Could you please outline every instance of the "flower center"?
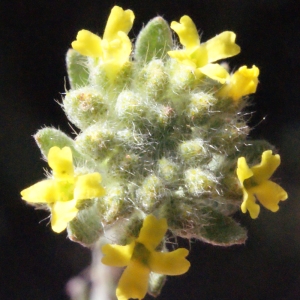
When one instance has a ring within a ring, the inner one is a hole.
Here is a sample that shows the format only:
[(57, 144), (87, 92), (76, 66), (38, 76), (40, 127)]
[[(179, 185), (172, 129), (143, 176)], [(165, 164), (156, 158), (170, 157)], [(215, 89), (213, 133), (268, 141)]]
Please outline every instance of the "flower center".
[(71, 179), (70, 181), (66, 180), (56, 180), (56, 184), (58, 191), (59, 198), (58, 201), (62, 201), (63, 202), (72, 200), (74, 197), (74, 183)]
[(151, 253), (143, 244), (136, 242), (136, 244), (133, 252), (132, 259), (138, 260), (140, 262), (145, 265), (148, 265), (149, 258)]
[(259, 185), (254, 179), (255, 178), (251, 177), (245, 180), (244, 181), (243, 183), (245, 188), (248, 189), (252, 188)]

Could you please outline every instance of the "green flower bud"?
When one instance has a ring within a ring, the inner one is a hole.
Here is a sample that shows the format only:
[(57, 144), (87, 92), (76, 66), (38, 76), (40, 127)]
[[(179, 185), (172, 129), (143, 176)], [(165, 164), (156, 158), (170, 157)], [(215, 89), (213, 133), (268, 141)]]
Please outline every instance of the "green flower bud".
[(166, 159), (167, 158), (163, 158), (158, 161), (158, 173), (162, 178), (168, 182), (175, 182), (178, 180), (179, 176), (179, 166), (170, 160)]
[(119, 95), (117, 99), (116, 106), (115, 108), (117, 116), (123, 120), (129, 123), (140, 120), (140, 121), (144, 118), (145, 118), (148, 108), (147, 104), (144, 100), (141, 95), (132, 91), (128, 90), (123, 90)]
[(133, 70), (132, 62), (128, 61), (124, 63), (118, 71), (116, 77), (110, 78), (108, 75), (110, 64), (104, 64), (96, 58), (96, 59), (89, 57), (88, 60), (89, 78), (90, 86), (94, 87), (102, 93), (110, 97), (114, 98), (117, 92), (121, 92), (125, 87), (131, 79)]
[(190, 102), (187, 107), (186, 114), (193, 122), (197, 122), (198, 120), (202, 120), (208, 117), (212, 113), (214, 109), (213, 108), (216, 103), (219, 100), (211, 94), (209, 93), (204, 92), (200, 92), (192, 93), (190, 96)]
[(114, 177), (124, 178), (124, 179), (128, 180), (134, 177), (138, 174), (139, 174), (141, 167), (141, 161), (140, 157), (136, 154), (132, 153), (125, 153), (122, 151), (118, 152), (113, 156), (111, 156), (107, 159), (106, 163), (108, 168), (113, 175), (114, 173)]
[(169, 75), (170, 83), (170, 91), (174, 94), (179, 96), (179, 97), (186, 93), (190, 93), (191, 90), (194, 89), (197, 83), (197, 80), (195, 76), (191, 71), (190, 67), (180, 63), (178, 61), (174, 60), (170, 60), (168, 63), (167, 67), (167, 71)]
[(216, 177), (210, 172), (206, 170), (205, 171), (199, 168), (192, 168), (194, 169), (189, 169), (185, 171), (184, 176), (184, 178), (188, 192), (193, 195), (196, 196), (203, 195), (201, 194), (211, 193), (215, 190), (217, 181)]
[(156, 59), (151, 61), (143, 67), (137, 75), (137, 79), (135, 83), (138, 90), (141, 94), (146, 94), (147, 97), (151, 99), (154, 98), (158, 101), (162, 98), (167, 87), (168, 83), (168, 75), (165, 69), (163, 60)]
[[(232, 120), (229, 122), (224, 123), (224, 125), (218, 128), (215, 128), (214, 132), (211, 132), (210, 139), (210, 143), (214, 144), (217, 147), (221, 147), (223, 151), (225, 150), (228, 154), (228, 150), (235, 151), (234, 146), (236, 146), (245, 141), (246, 136), (248, 135), (249, 129), (245, 122), (236, 122)], [(210, 127), (213, 128), (215, 127)]]
[(118, 152), (118, 146), (117, 148), (118, 143), (116, 139), (116, 134), (111, 125), (106, 123), (99, 122), (92, 125), (80, 134), (77, 137), (75, 142), (79, 150), (87, 154), (91, 157), (96, 160), (102, 160), (108, 156), (110, 157), (114, 154)]
[(98, 211), (100, 211), (102, 216), (103, 216), (102, 222), (106, 225), (114, 223), (119, 218), (125, 213), (126, 206), (125, 205), (125, 200), (126, 202), (125, 196), (126, 196), (124, 188), (116, 185), (117, 186), (111, 186), (107, 188), (106, 187), (106, 192), (105, 196), (97, 201), (97, 207)]
[(199, 162), (203, 162), (203, 161), (208, 159), (209, 155), (208, 151), (204, 144), (204, 141), (201, 139), (193, 139), (195, 140), (190, 140), (182, 142), (179, 146), (179, 153), (183, 160), (187, 163), (193, 164), (197, 164)]
[(106, 112), (108, 109), (103, 96), (100, 92), (93, 88), (89, 87), (84, 87), (76, 90), (72, 90), (67, 92), (63, 102), (63, 106), (66, 113), (71, 122), (79, 128), (83, 130), (92, 124), (97, 122)]
[(163, 188), (163, 186), (162, 182), (160, 178), (153, 174), (145, 178), (145, 179), (142, 183), (140, 188), (136, 191), (136, 194), (137, 200), (142, 208), (147, 211), (151, 211), (159, 202), (159, 198)]
[(175, 110), (170, 106), (161, 105), (157, 105), (155, 108), (156, 121), (160, 127), (164, 128), (171, 124), (175, 117)]

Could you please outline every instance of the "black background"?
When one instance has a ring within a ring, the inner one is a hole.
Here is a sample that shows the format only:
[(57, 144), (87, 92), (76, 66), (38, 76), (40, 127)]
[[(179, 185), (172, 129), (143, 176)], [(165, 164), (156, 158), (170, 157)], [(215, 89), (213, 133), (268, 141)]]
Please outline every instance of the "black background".
[(222, 0), (172, 1), (168, 0), (154, 1), (68, 1), (60, 0), (14, 1), (2, 0), (0, 4), (0, 77), (0, 139), (1, 187), (0, 210), (0, 299), (60, 300), (67, 299), (64, 288), (68, 279), (83, 270), (90, 262), (89, 250), (68, 240), (65, 233), (58, 235), (52, 232), (45, 212), (35, 210), (20, 199), (19, 191), (43, 178), (43, 169), (45, 165), (31, 135), (44, 125), (62, 129), (65, 133), (72, 133), (63, 112), (54, 99), (60, 100), (65, 88), (65, 68), (64, 55), (79, 30), (84, 28), (102, 35), (106, 20), (112, 6), (116, 4), (134, 11), (137, 18), (129, 37), (134, 38), (145, 22), (158, 15), (164, 16), (168, 21), (177, 20), (184, 14), (189, 15), (203, 33), (202, 40), (206, 40), (225, 30), (231, 30), (237, 33), (237, 42), (243, 51), (237, 56), (228, 60), (232, 68), (245, 64), (249, 67), (254, 64), (261, 69), (260, 84), (251, 108), (255, 113), (249, 121), (254, 128), (251, 133), (251, 138), (264, 138), (276, 145), (282, 159), (282, 164), (274, 177), (289, 193), (289, 199), (281, 205), (280, 211), (275, 214), (263, 209), (257, 220), (251, 220), (249, 215), (236, 214), (236, 219), (249, 229), (249, 238), (246, 245), (227, 248), (210, 246), (201, 242), (192, 242), (190, 258), (192, 265), (190, 271), (181, 277), (170, 277), (159, 299), (221, 300), (258, 299), (300, 299), (300, 192), (299, 185), (300, 163), (300, 102), (299, 98), (300, 82), (300, 2), (290, 0)]

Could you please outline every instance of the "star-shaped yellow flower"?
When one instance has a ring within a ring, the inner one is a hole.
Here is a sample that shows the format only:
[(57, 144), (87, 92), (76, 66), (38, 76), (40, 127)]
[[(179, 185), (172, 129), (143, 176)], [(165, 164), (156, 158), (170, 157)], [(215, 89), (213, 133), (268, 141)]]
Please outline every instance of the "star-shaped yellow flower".
[(98, 173), (92, 173), (84, 175), (75, 176), (73, 165), (72, 152), (69, 147), (60, 148), (55, 146), (50, 149), (48, 155), (48, 163), (53, 171), (53, 178), (41, 181), (21, 191), (22, 198), (28, 202), (33, 203), (47, 203), (51, 210), (51, 224), (53, 231), (58, 233), (64, 230), (69, 222), (75, 217), (78, 211), (76, 207), (79, 201), (102, 196), (105, 193), (103, 188), (100, 184), (101, 180), (101, 175)]
[(244, 214), (248, 210), (252, 219), (254, 219), (258, 217), (260, 210), (260, 206), (256, 203), (256, 199), (265, 207), (273, 212), (277, 212), (279, 208), (278, 203), (288, 198), (287, 192), (277, 184), (269, 180), (272, 175), (280, 164), (280, 156), (277, 154), (273, 155), (271, 150), (263, 151), (261, 163), (250, 168), (248, 166), (245, 157), (239, 157), (237, 164), (237, 175), (242, 187), (243, 193), (243, 202), (241, 206), (241, 209)]
[(236, 35), (232, 32), (228, 31), (223, 32), (215, 37), (202, 44), (200, 42), (200, 38), (195, 25), (190, 17), (185, 15), (180, 19), (180, 23), (174, 21), (171, 23), (171, 27), (178, 35), (181, 43), (185, 48), (181, 50), (168, 51), (169, 56), (176, 59), (180, 62), (189, 66), (196, 76), (200, 76), (203, 74), (223, 84), (229, 77), (227, 70), (218, 64), (214, 63), (213, 62), (236, 55), (240, 52), (240, 47), (235, 42)]
[(127, 33), (131, 30), (135, 16), (131, 10), (123, 10), (121, 7), (115, 6), (112, 9), (105, 28), (103, 39), (89, 31), (84, 29), (78, 32), (76, 39), (78, 39), (72, 43), (72, 47), (82, 55), (99, 58), (106, 67), (107, 74), (111, 79), (119, 72), (124, 63), (128, 61), (132, 49), (132, 45)]
[(152, 215), (148, 215), (144, 220), (138, 238), (133, 241), (128, 245), (123, 246), (117, 245), (107, 244), (102, 247), (102, 251), (104, 255), (102, 259), (102, 263), (112, 266), (121, 267), (127, 266), (119, 281), (116, 293), (118, 300), (126, 300), (131, 298), (138, 299), (143, 299), (147, 292), (150, 271), (160, 274), (171, 275), (180, 275), (188, 271), (190, 264), (185, 258), (190, 252), (182, 247), (172, 252), (157, 252), (155, 250), (163, 238), (168, 228), (166, 219), (157, 219)]
[(235, 73), (230, 76), (226, 83), (219, 92), (218, 96), (231, 97), (234, 101), (238, 101), (242, 97), (256, 92), (257, 86), (259, 81), (258, 80), (259, 70), (254, 64), (251, 69), (244, 66), (240, 67)]

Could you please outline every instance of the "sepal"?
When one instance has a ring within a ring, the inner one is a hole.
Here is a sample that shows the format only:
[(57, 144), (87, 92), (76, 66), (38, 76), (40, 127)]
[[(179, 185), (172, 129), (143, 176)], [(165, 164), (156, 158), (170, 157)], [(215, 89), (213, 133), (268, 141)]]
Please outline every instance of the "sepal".
[(154, 273), (155, 272), (151, 272), (149, 277), (148, 288), (148, 293), (154, 297), (156, 297), (160, 294), (162, 289), (165, 284), (166, 280), (166, 275)]

